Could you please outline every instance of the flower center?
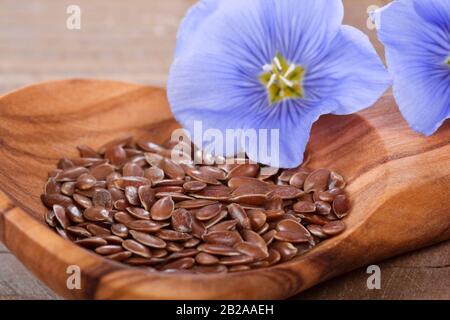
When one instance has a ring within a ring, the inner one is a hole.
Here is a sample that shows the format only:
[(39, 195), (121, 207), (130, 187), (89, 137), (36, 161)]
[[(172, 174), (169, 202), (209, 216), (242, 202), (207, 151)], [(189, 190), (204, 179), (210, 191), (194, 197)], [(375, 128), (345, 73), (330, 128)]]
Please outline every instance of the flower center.
[(446, 61), (446, 63), (450, 68), (450, 56), (449, 56)]
[(277, 53), (272, 62), (272, 64), (263, 65), (264, 74), (263, 72), (259, 77), (260, 82), (264, 85), (267, 91), (268, 97), (271, 104), (277, 103), (285, 99), (295, 99), (304, 97), (304, 91), (302, 84), (304, 78), (305, 70), (303, 67), (288, 63), (284, 57), (282, 57), (280, 53)]

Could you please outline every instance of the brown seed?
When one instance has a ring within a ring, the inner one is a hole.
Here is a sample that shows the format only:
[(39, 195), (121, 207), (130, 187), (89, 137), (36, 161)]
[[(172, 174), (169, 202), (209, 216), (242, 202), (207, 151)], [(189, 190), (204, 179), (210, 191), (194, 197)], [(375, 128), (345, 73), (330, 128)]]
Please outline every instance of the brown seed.
[(133, 186), (129, 186), (125, 187), (125, 196), (127, 200), (130, 204), (135, 206), (140, 205), (140, 201), (137, 188)]
[(206, 231), (206, 229), (203, 223), (200, 221), (194, 218), (192, 221), (192, 232), (191, 232), (193, 236), (201, 240)]
[(182, 244), (170, 241), (167, 242), (166, 250), (170, 252), (180, 252), (184, 250), (184, 245)]
[(257, 176), (259, 172), (259, 165), (255, 164), (240, 164), (232, 169), (227, 175), (227, 179), (230, 179), (234, 177), (253, 177), (253, 178)]
[(110, 235), (111, 233), (109, 230), (98, 225), (94, 224), (88, 224), (87, 223), (86, 228), (92, 235), (93, 236), (97, 236), (101, 237), (103, 236)]
[(278, 219), (282, 217), (285, 213), (286, 212), (282, 209), (275, 209), (273, 210), (265, 210), (266, 217), (269, 221)]
[(304, 213), (300, 214), (300, 216), (304, 221), (313, 224), (317, 224), (322, 226), (329, 222), (324, 216), (308, 213)]
[(160, 199), (152, 206), (151, 211), (150, 210), (152, 219), (159, 221), (161, 220), (165, 220), (171, 218), (172, 213), (174, 209), (175, 204), (171, 197), (165, 197)]
[(137, 219), (145, 220), (149, 220), (150, 218), (150, 213), (146, 210), (142, 208), (138, 207), (127, 207), (126, 209), (131, 216)]
[(158, 237), (164, 240), (171, 241), (184, 241), (188, 240), (192, 237), (190, 234), (166, 229), (161, 229), (163, 230), (159, 230), (156, 234)]
[(327, 216), (331, 211), (331, 206), (328, 202), (320, 201), (321, 200), (315, 202), (315, 203), (318, 215), (319, 214)]
[(273, 249), (269, 249), (269, 257), (267, 259), (269, 266), (277, 264), (281, 259), (281, 255), (279, 251)]
[(249, 229), (251, 228), (250, 221), (245, 211), (239, 204), (233, 204), (235, 203), (228, 205), (228, 211), (230, 215), (230, 217), (238, 221), (238, 225), (242, 228), (245, 229)]
[(119, 223), (126, 225), (130, 222), (133, 221), (137, 220), (129, 214), (125, 212), (121, 211), (118, 212), (114, 213), (114, 220), (118, 222)]
[(168, 255), (168, 251), (164, 249), (153, 249), (152, 252), (152, 257), (155, 258), (162, 258), (167, 256)]
[(304, 191), (308, 193), (314, 191), (322, 191), (326, 190), (328, 186), (328, 182), (330, 174), (330, 171), (325, 169), (317, 169), (309, 174), (304, 183)]
[(123, 251), (123, 250), (122, 246), (116, 245), (103, 245), (105, 246), (100, 246), (95, 249), (95, 252), (101, 255), (109, 255), (116, 254)]
[(307, 242), (310, 240), (311, 236), (308, 230), (299, 223), (292, 220), (283, 220), (276, 225), (277, 232), (274, 237), (280, 241), (293, 242), (291, 243)]
[(238, 272), (242, 272), (246, 271), (251, 270), (251, 267), (246, 265), (234, 265), (229, 267), (228, 270), (231, 273)]
[(108, 164), (99, 164), (101, 165), (94, 166), (90, 168), (89, 172), (92, 176), (98, 180), (106, 180), (107, 177), (114, 172), (114, 168), (112, 165)]
[(110, 255), (106, 256), (106, 258), (116, 261), (123, 261), (131, 257), (132, 255), (133, 254), (129, 251), (123, 251)]
[(328, 189), (340, 188), (341, 189), (345, 187), (345, 181), (343, 177), (339, 174), (333, 171), (331, 171), (329, 178)]
[(181, 180), (185, 177), (185, 173), (182, 167), (177, 164), (173, 161), (169, 159), (165, 158), (160, 164), (161, 168), (168, 177), (175, 180)]
[(46, 194), (48, 195), (43, 195), (41, 198), (44, 203), (48, 208), (52, 208), (54, 204), (66, 207), (70, 205), (74, 203), (73, 202), (72, 199), (68, 197), (61, 194)]
[(209, 232), (220, 231), (225, 231), (234, 230), (238, 222), (237, 220), (228, 220), (217, 223), (209, 228), (208, 229)]
[(74, 201), (79, 205), (85, 209), (90, 208), (93, 206), (91, 199), (90, 199), (87, 197), (77, 193), (76, 192), (73, 196)]
[(57, 182), (73, 181), (77, 180), (78, 177), (83, 174), (88, 172), (88, 169), (80, 166), (77, 167), (73, 166), (75, 167), (70, 167), (64, 170), (57, 174), (55, 178)]
[(315, 212), (316, 210), (316, 205), (317, 204), (306, 201), (299, 201), (293, 205), (293, 210), (300, 213), (308, 213)]
[(214, 255), (229, 256), (236, 256), (240, 255), (240, 253), (234, 249), (230, 247), (218, 244), (213, 244), (203, 243), (197, 247), (198, 250), (204, 252)]
[(269, 196), (270, 197), (275, 197), (283, 199), (294, 199), (299, 197), (303, 195), (304, 193), (302, 190), (297, 188), (293, 186), (285, 185), (287, 186), (278, 186), (273, 190), (271, 192)]
[(309, 173), (304, 171), (302, 171), (295, 173), (289, 180), (289, 184), (295, 187), (299, 188), (303, 188), (304, 183)]
[(211, 219), (204, 222), (205, 227), (208, 229), (220, 222), (228, 216), (228, 211), (225, 209), (224, 209), (220, 211), (218, 215)]
[(194, 199), (194, 198), (181, 193), (173, 192), (158, 192), (160, 193), (156, 193), (156, 198), (160, 198), (169, 197), (175, 202), (183, 201), (186, 200), (190, 200)]
[(149, 165), (150, 164), (153, 167), (159, 167), (162, 162), (164, 158), (160, 154), (148, 152), (144, 154), (145, 158), (145, 159)]
[(143, 232), (147, 232), (151, 233), (156, 232), (165, 227), (167, 225), (158, 222), (147, 220), (133, 220), (135, 221), (128, 222), (126, 225), (129, 229)]
[(127, 250), (131, 252), (136, 255), (146, 258), (150, 258), (151, 256), (151, 252), (148, 248), (134, 240), (127, 240), (123, 241), (122, 246)]
[(161, 169), (157, 167), (153, 167), (149, 168), (144, 171), (144, 177), (145, 177), (151, 181), (154, 185), (160, 182), (164, 179), (164, 171)]
[(116, 245), (121, 245), (123, 241), (123, 239), (117, 236), (113, 235), (102, 235), (104, 236), (99, 236), (104, 239), (109, 243), (107, 244)]
[(345, 229), (345, 224), (340, 221), (333, 221), (326, 224), (322, 227), (323, 232), (327, 235), (332, 236), (342, 233)]
[(83, 190), (87, 190), (91, 188), (96, 184), (97, 180), (93, 176), (88, 173), (83, 173), (85, 174), (82, 174), (77, 178), (76, 185), (77, 188)]
[(144, 176), (144, 170), (138, 164), (134, 163), (126, 163), (123, 167), (122, 171), (122, 175), (126, 177), (129, 176), (145, 177)]
[(270, 227), (269, 223), (265, 223), (261, 228), (256, 230), (256, 233), (260, 234), (260, 235), (266, 232)]
[(118, 145), (106, 148), (105, 153), (105, 159), (106, 159), (113, 165), (119, 166), (125, 162), (127, 156), (125, 151), (123, 147), (119, 145)]
[(349, 202), (346, 196), (344, 195), (337, 195), (333, 202), (333, 210), (336, 215), (338, 218), (342, 218), (346, 216), (348, 214), (349, 208), (350, 207)]
[(94, 194), (92, 200), (93, 205), (96, 206), (104, 207), (109, 210), (111, 210), (113, 206), (113, 198), (111, 192), (105, 189), (99, 189), (94, 192)]
[(225, 265), (231, 266), (236, 265), (246, 264), (251, 263), (255, 260), (254, 259), (252, 256), (246, 255), (243, 254), (243, 255), (236, 256), (226, 257), (220, 259), (220, 264)]
[(197, 254), (195, 258), (196, 262), (201, 265), (214, 265), (218, 263), (219, 263), (219, 259), (213, 255), (203, 252), (201, 252)]
[(108, 220), (109, 216), (109, 214), (108, 210), (102, 207), (96, 206), (92, 207), (90, 207), (85, 210), (83, 215), (85, 216), (83, 217), (90, 221), (104, 221)]
[(273, 242), (270, 246), (270, 248), (275, 250), (279, 252), (281, 256), (281, 260), (282, 262), (291, 260), (296, 254), (297, 254), (298, 250), (295, 246), (288, 242), (283, 242), (275, 241), (277, 242)]
[(151, 185), (151, 181), (144, 177), (123, 177), (118, 179), (114, 180), (114, 186), (122, 190), (123, 190), (128, 186), (141, 187), (139, 186)]
[(171, 219), (172, 228), (176, 231), (183, 232), (191, 232), (192, 230), (193, 218), (190, 212), (184, 208), (180, 208), (173, 211)]
[(253, 230), (257, 230), (261, 228), (266, 222), (267, 217), (263, 210), (250, 210), (246, 212), (250, 221), (251, 227)]
[(274, 239), (275, 233), (276, 235), (276, 230), (275, 230), (271, 229), (273, 230), (268, 231), (261, 235), (262, 239), (263, 238), (267, 245), (271, 244)]
[(99, 237), (89, 237), (91, 238), (87, 238), (75, 241), (75, 243), (84, 247), (89, 248), (95, 248), (100, 246), (107, 245), (107, 241)]
[(196, 249), (185, 249), (183, 250), (178, 252), (174, 252), (167, 256), (167, 260), (171, 260), (176, 259), (187, 257), (192, 257), (198, 254), (199, 251)]
[(328, 238), (328, 237), (323, 231), (323, 230), (322, 226), (313, 224), (311, 224), (307, 226), (307, 228), (312, 235), (322, 239)]
[(194, 265), (191, 270), (199, 274), (212, 274), (223, 273), (227, 273), (228, 269), (226, 266), (222, 265), (205, 266), (201, 265)]
[(209, 205), (217, 203), (217, 201), (207, 200), (201, 199), (197, 199), (195, 200), (188, 200), (182, 201), (177, 203), (176, 206), (178, 208), (192, 209), (199, 208)]
[(54, 214), (57, 221), (62, 228), (65, 229), (71, 225), (69, 218), (67, 216), (65, 211), (66, 211), (64, 207), (57, 204), (56, 203), (53, 207)]
[(201, 242), (200, 239), (194, 238), (192, 238), (188, 240), (183, 243), (183, 246), (186, 248), (191, 248), (195, 247)]
[(82, 213), (77, 206), (73, 205), (70, 205), (66, 207), (66, 214), (67, 216), (72, 222), (77, 223), (82, 223), (85, 221)]
[(133, 238), (137, 241), (149, 247), (162, 249), (166, 247), (166, 242), (154, 236), (142, 232), (131, 230), (130, 229), (130, 233)]
[(46, 223), (50, 226), (54, 228), (56, 227), (58, 222), (57, 222), (54, 211), (52, 210), (48, 210), (45, 216)]
[(258, 247), (265, 252), (267, 252), (267, 245), (264, 239), (257, 233), (251, 230), (242, 230), (241, 233), (245, 241), (250, 244)]
[(184, 183), (183, 186), (184, 189), (189, 192), (195, 192), (203, 190), (207, 185), (206, 183), (198, 181), (191, 181)]
[(151, 209), (154, 203), (157, 201), (156, 198), (154, 190), (148, 185), (144, 186), (140, 186), (138, 189), (138, 195), (142, 205), (147, 211)]
[(95, 150), (88, 146), (84, 145), (79, 145), (81, 146), (77, 146), (77, 148), (79, 152), (81, 157), (92, 158), (100, 158), (100, 154), (98, 154)]
[(243, 241), (240, 235), (237, 231), (217, 231), (213, 232), (209, 232), (203, 236), (203, 240), (207, 243), (220, 244), (231, 247), (235, 246), (234, 245)]
[(58, 194), (61, 192), (66, 195), (70, 195), (69, 196), (72, 194), (67, 194), (64, 192), (63, 191), (63, 187), (65, 183), (61, 184), (57, 182), (55, 178), (49, 178), (45, 185), (44, 189), (44, 193), (48, 195), (51, 194)]
[(242, 242), (234, 246), (235, 251), (236, 250), (240, 253), (251, 257), (255, 260), (259, 260), (266, 259), (268, 256), (268, 252), (264, 250), (260, 247), (251, 243), (246, 242)]
[[(64, 182), (60, 187), (60, 189), (59, 191), (63, 194), (69, 196), (73, 196), (73, 195), (75, 191), (75, 182), (71, 181), (67, 181), (69, 182)], [(50, 194), (51, 192), (46, 191), (47, 194)], [(53, 192), (56, 193), (60, 193), (58, 192)], [(58, 186), (59, 188), (59, 185), (57, 185)], [(48, 184), (47, 185), (48, 187)]]
[(201, 208), (195, 212), (195, 216), (198, 220), (203, 221), (207, 220), (212, 219), (218, 215), (220, 213), (221, 209), (221, 205), (217, 203), (215, 203)]
[(195, 261), (194, 259), (190, 257), (185, 257), (187, 258), (181, 258), (168, 263), (161, 268), (161, 270), (176, 269), (188, 269), (190, 268), (194, 265)]
[(75, 226), (70, 226), (66, 228), (66, 231), (69, 232), (69, 233), (81, 238), (88, 238), (92, 236), (92, 234), (84, 228), (83, 227)]
[(125, 238), (128, 236), (129, 231), (127, 227), (123, 224), (119, 223), (117, 224), (113, 224), (111, 227), (111, 232), (115, 235), (120, 237)]

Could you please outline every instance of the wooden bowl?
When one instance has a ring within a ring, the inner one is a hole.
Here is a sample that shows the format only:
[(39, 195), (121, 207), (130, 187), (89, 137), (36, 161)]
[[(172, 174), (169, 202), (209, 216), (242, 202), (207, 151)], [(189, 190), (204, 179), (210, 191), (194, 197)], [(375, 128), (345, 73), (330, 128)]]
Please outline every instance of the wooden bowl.
[[(128, 299), (277, 299), (289, 297), (318, 283), (352, 269), (398, 254), (450, 238), (450, 122), (446, 123), (434, 136), (426, 138), (411, 131), (401, 117), (391, 96), (384, 97), (372, 108), (358, 114), (347, 116), (323, 116), (314, 127), (309, 148), (312, 158), (310, 166), (331, 168), (343, 174), (349, 182), (348, 189), (353, 207), (351, 214), (344, 220), (348, 227), (344, 233), (322, 243), (312, 251), (289, 262), (269, 268), (234, 274), (206, 275), (183, 275), (151, 273), (109, 261), (61, 238), (42, 221), (46, 211), (39, 198), (48, 173), (62, 156), (73, 156), (77, 154), (76, 146), (82, 144), (98, 147), (113, 138), (129, 134), (146, 134), (161, 142), (166, 139), (177, 124), (171, 116), (164, 90), (140, 85), (108, 81), (80, 80), (67, 80), (34, 85), (0, 97), (0, 239), (31, 271), (56, 292), (66, 298)], [(82, 286), (81, 290), (69, 290), (66, 285), (67, 267), (75, 264), (81, 268)]]

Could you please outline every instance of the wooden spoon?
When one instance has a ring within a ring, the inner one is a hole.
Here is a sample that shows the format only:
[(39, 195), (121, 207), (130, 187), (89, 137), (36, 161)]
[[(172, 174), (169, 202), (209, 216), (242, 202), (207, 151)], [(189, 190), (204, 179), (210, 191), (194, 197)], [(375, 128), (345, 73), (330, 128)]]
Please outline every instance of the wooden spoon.
[[(269, 268), (234, 274), (188, 275), (153, 273), (109, 261), (63, 239), (44, 224), (45, 209), (39, 198), (49, 170), (55, 168), (57, 160), (63, 156), (77, 156), (77, 145), (97, 147), (112, 139), (128, 135), (146, 135), (158, 142), (166, 140), (178, 125), (171, 116), (164, 90), (140, 85), (108, 81), (86, 80), (69, 80), (44, 83), (22, 89), (0, 98), (0, 238), (13, 253), (35, 274), (56, 292), (67, 298), (123, 299), (127, 298), (150, 299), (263, 299), (286, 298), (325, 280), (355, 268), (450, 238), (450, 122), (445, 123), (436, 134), (430, 137), (425, 137), (410, 130), (400, 115), (392, 97), (385, 96), (372, 108), (358, 114), (346, 116), (323, 116), (314, 126), (309, 147), (312, 168), (326, 167), (341, 173), (347, 178), (352, 209), (345, 221), (347, 229), (343, 234), (323, 242), (313, 250), (289, 262)], [(67, 286), (67, 268), (72, 265), (79, 265), (81, 272), (81, 290), (70, 290)]]

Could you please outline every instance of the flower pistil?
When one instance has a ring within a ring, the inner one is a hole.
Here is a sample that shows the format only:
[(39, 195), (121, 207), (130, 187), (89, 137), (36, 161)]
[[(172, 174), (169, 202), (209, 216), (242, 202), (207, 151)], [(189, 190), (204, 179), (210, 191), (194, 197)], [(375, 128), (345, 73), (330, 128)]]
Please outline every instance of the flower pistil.
[(278, 52), (272, 61), (272, 64), (267, 64), (263, 66), (264, 73), (259, 76), (259, 80), (266, 88), (269, 100), (272, 105), (286, 99), (295, 99), (304, 97), (304, 90), (302, 86), (302, 82), (304, 78), (305, 69), (292, 63), (288, 63), (284, 57)]

